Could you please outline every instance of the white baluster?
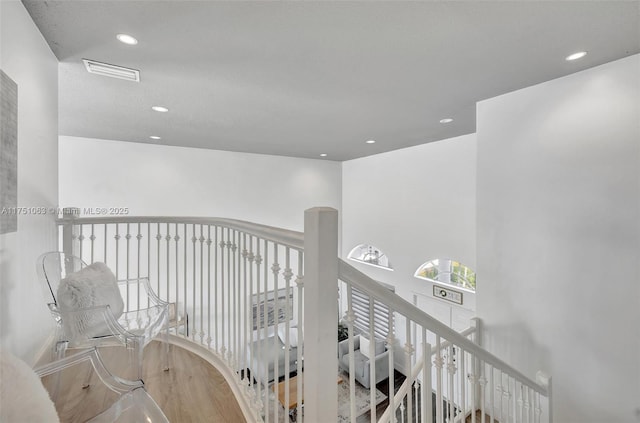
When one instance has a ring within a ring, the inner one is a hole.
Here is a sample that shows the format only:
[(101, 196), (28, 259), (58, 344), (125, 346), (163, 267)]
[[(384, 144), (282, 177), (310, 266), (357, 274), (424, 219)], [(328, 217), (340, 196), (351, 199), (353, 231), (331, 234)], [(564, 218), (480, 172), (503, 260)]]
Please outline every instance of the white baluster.
[[(285, 296), (286, 300), (285, 313), (285, 356), (284, 360), (285, 366), (285, 404), (289, 404), (290, 398), (290, 378), (289, 376), (291, 372), (290, 365), (290, 347), (291, 343), (290, 338), (290, 323), (292, 315), (289, 298), (290, 298), (291, 288), (290, 283), (293, 276), (293, 272), (291, 268), (290, 257), (291, 252), (288, 246), (285, 249), (285, 268), (283, 274), (285, 282)], [(296, 369), (296, 373), (301, 373), (303, 368)], [(298, 348), (302, 348), (302, 341), (298, 347)]]
[(506, 378), (506, 387), (503, 393), (503, 397), (506, 402), (506, 410), (505, 423), (512, 419), (512, 402), (513, 394), (511, 388), (511, 378), (507, 373)]
[[(257, 340), (261, 340), (261, 331), (262, 321), (259, 317), (263, 299), (261, 296), (261, 272), (260, 266), (262, 262), (260, 239), (256, 236), (256, 253), (254, 258), (256, 265), (256, 325), (255, 336)], [(256, 379), (257, 383), (257, 390), (258, 398), (262, 398), (261, 394), (263, 365), (262, 348), (262, 342), (258, 342), (256, 347), (257, 353), (257, 368), (258, 370)]]
[(206, 242), (207, 246), (207, 347), (212, 348), (211, 316), (211, 302), (212, 298), (211, 287), (211, 246), (212, 242), (211, 233), (211, 225), (207, 225), (207, 238)]
[(225, 251), (224, 248), (226, 244), (224, 234), (224, 228), (220, 227), (220, 242), (219, 240), (220, 261), (220, 307), (221, 315), (220, 313), (221, 331), (221, 346), (218, 352), (222, 355), (223, 360), (226, 355), (225, 332), (225, 315), (226, 317), (225, 308), (225, 269), (224, 262), (225, 264), (224, 255)]
[[(262, 314), (263, 320), (262, 325), (265, 350), (269, 350), (268, 349), (268, 310), (266, 306), (268, 300), (269, 290), (268, 286), (269, 274), (269, 268), (268, 264), (269, 258), (268, 241), (263, 238), (263, 257), (264, 261), (263, 272), (264, 306), (264, 311)], [(266, 423), (269, 423), (270, 415), (270, 404), (267, 384), (264, 388), (265, 405)], [(266, 364), (265, 373), (268, 380), (268, 364)], [(266, 363), (266, 358), (267, 352), (265, 351), (265, 356), (263, 361)], [(276, 371), (274, 370), (274, 376)]]
[[(280, 270), (280, 266), (278, 262), (278, 245), (274, 243), (273, 246), (273, 263), (271, 268), (273, 275), (273, 292), (275, 305), (274, 308), (274, 324), (273, 328), (274, 332), (273, 341), (274, 345), (274, 349), (277, 349), (279, 345), (278, 339), (279, 316), (278, 303), (278, 277)], [(274, 385), (277, 385), (279, 378), (279, 354), (274, 354)], [(278, 413), (279, 409), (277, 397), (277, 391), (274, 400), (274, 421), (278, 422)], [(288, 349), (289, 344), (285, 342), (285, 349)], [(287, 379), (289, 375), (285, 375)]]
[(525, 411), (524, 406), (526, 394), (526, 389), (529, 389), (523, 384), (522, 383), (520, 387), (519, 400), (519, 407), (520, 419), (521, 423), (528, 422), (528, 416)]
[(460, 391), (460, 401), (461, 415), (465, 417), (468, 406), (466, 395), (466, 382), (465, 378), (466, 370), (465, 371), (466, 363), (466, 354), (464, 349), (459, 348), (459, 353), (458, 358), (460, 365), (459, 381)]
[[(179, 242), (180, 238), (178, 234), (179, 228), (177, 222), (175, 225), (174, 237), (173, 238), (175, 242), (175, 299), (174, 297), (175, 305), (175, 311), (176, 317), (180, 313), (179, 306), (179, 280), (180, 282), (179, 273)], [(188, 326), (187, 315), (183, 313), (183, 317), (185, 324), (185, 331), (183, 336), (188, 336)], [(179, 332), (179, 327), (176, 327), (176, 336)]]
[(232, 297), (234, 270), (232, 263), (232, 248), (233, 244), (231, 241), (231, 229), (227, 227), (227, 240), (226, 244), (227, 250), (227, 302), (228, 306), (227, 333), (227, 356), (226, 358), (229, 365), (233, 367), (233, 351), (234, 347), (233, 338), (233, 315), (232, 308), (234, 305)]
[[(297, 313), (298, 323), (297, 327), (298, 331), (297, 336), (300, 341), (303, 339), (304, 309), (304, 273), (303, 262), (304, 256), (302, 250), (298, 254), (298, 275), (295, 280), (298, 294), (298, 315)], [(302, 398), (303, 392), (304, 373), (302, 372), (303, 364), (302, 348), (301, 347), (297, 349), (297, 370), (298, 368), (297, 376), (298, 380), (296, 398)], [(296, 414), (300, 422), (303, 423), (304, 418), (302, 411), (302, 401), (297, 401)]]
[[(125, 279), (128, 280), (130, 279), (130, 264), (129, 266), (130, 258), (130, 241), (131, 237), (130, 230), (130, 225), (128, 222), (126, 225), (126, 232), (125, 237), (126, 241), (125, 246), (125, 257), (126, 261), (125, 266)], [(139, 291), (140, 287), (137, 283), (137, 306), (139, 310), (139, 296), (140, 298)], [(129, 285), (127, 282), (127, 308), (129, 308)]]
[[(204, 344), (204, 338), (205, 334), (204, 329), (204, 317), (205, 313), (204, 306), (204, 243), (206, 239), (204, 236), (204, 230), (203, 225), (199, 225), (200, 227), (200, 236), (198, 239), (200, 243), (200, 273), (199, 277), (200, 281), (200, 342)], [(194, 296), (195, 294), (195, 288), (194, 290)], [(195, 307), (195, 300), (194, 305)]]
[(141, 260), (141, 242), (142, 238), (141, 229), (141, 224), (139, 223), (137, 224), (136, 245), (136, 278), (139, 280), (141, 276), (140, 272)]
[(476, 423), (477, 419), (476, 418), (476, 412), (478, 408), (477, 401), (479, 396), (478, 383), (478, 379), (474, 370), (474, 367), (472, 367), (472, 371), (469, 373), (468, 378), (470, 387), (471, 395), (471, 405), (472, 403), (471, 411), (472, 411), (471, 415), (471, 419), (472, 423)]
[[(389, 352), (388, 358), (389, 372), (389, 393), (391, 411), (393, 410), (391, 423), (396, 421), (396, 415), (395, 411), (396, 407), (395, 402), (395, 379), (394, 354), (395, 338), (393, 330), (393, 311), (390, 308), (388, 318), (388, 336), (386, 341)], [(371, 386), (375, 399), (375, 378), (371, 380)], [(370, 349), (372, 345), (375, 347), (375, 340), (370, 341)], [(371, 367), (375, 367), (375, 363), (371, 363)], [(369, 357), (375, 357), (375, 350), (374, 353)], [(369, 325), (373, 326), (373, 319)], [(371, 404), (375, 404), (375, 400), (373, 400)]]
[[(198, 239), (196, 235), (196, 225), (192, 223), (191, 228), (191, 247), (192, 265), (191, 270), (192, 301), (191, 305), (193, 312), (194, 316), (193, 321), (193, 330), (191, 333), (191, 339), (195, 341), (198, 331), (197, 325), (198, 321), (196, 317), (197, 315), (196, 311), (197, 309), (196, 304), (197, 266), (196, 259), (197, 253), (197, 249), (196, 244)], [(200, 325), (202, 322), (200, 320)]]
[(449, 392), (447, 404), (448, 412), (448, 421), (452, 423), (455, 416), (455, 407), (454, 382), (455, 374), (457, 369), (455, 363), (454, 355), (455, 351), (454, 346), (449, 346), (448, 351), (448, 355), (447, 372), (449, 379), (448, 384)]
[[(412, 344), (411, 331), (411, 322), (409, 319), (405, 319), (406, 338), (406, 342), (404, 348), (406, 355), (406, 360), (407, 366), (409, 370), (409, 377), (412, 377), (411, 373), (412, 373), (411, 369), (413, 369), (413, 359), (415, 350)], [(407, 396), (407, 421), (412, 422), (413, 420), (413, 403), (412, 392), (413, 391), (409, 390)], [(409, 383), (409, 387), (413, 385), (412, 383)], [(402, 421), (405, 421), (403, 417)]]
[(103, 250), (104, 256), (103, 261), (106, 265), (107, 264), (108, 238), (108, 226), (106, 223), (104, 226), (104, 252)]
[(443, 422), (443, 410), (442, 381), (442, 371), (444, 363), (441, 353), (441, 338), (438, 334), (436, 337), (436, 356), (433, 362), (435, 367), (436, 375), (436, 420), (438, 423)]
[[(119, 266), (119, 241), (121, 237), (120, 238), (119, 231), (119, 224), (115, 224), (115, 237), (114, 235), (115, 243), (115, 273), (116, 279), (120, 279)], [(129, 310), (128, 304), (127, 306), (127, 310)]]
[[(254, 260), (253, 247), (253, 236), (249, 235), (248, 251), (247, 255), (248, 267), (248, 275), (249, 281), (248, 283), (249, 291), (247, 295), (249, 300), (254, 298), (254, 290), (253, 277), (254, 271), (253, 264)], [(252, 367), (256, 353), (253, 348), (255, 339), (253, 335), (254, 331), (253, 327), (252, 312), (252, 305), (251, 303), (247, 305), (246, 311), (247, 327), (250, 335), (249, 340), (249, 367)], [(253, 373), (249, 379), (249, 386), (252, 387), (254, 377)]]
[[(171, 282), (171, 241), (173, 238), (171, 235), (171, 225), (167, 222), (167, 235), (164, 239), (166, 240), (167, 252), (167, 275), (166, 279), (167, 283), (167, 296), (163, 299), (166, 301), (171, 302), (171, 296), (170, 292)], [(158, 290), (158, 296), (162, 297)], [(160, 279), (160, 275), (158, 275), (158, 279)], [(176, 313), (177, 315), (177, 310)]]
[(219, 281), (220, 281), (219, 276), (220, 270), (218, 257), (219, 255), (218, 244), (219, 246), (219, 227), (214, 225), (214, 238), (213, 242), (214, 248), (214, 317), (215, 321), (214, 330), (214, 349), (218, 354), (220, 353), (219, 322), (219, 304), (220, 298), (218, 294)]
[[(499, 384), (496, 389), (496, 391), (500, 397), (500, 407), (499, 418), (501, 422), (508, 418), (509, 415), (505, 416), (505, 400), (507, 396), (506, 394), (508, 390), (504, 387), (504, 373), (501, 371), (499, 371)], [(508, 402), (506, 405), (508, 406)]]
[[(494, 393), (498, 388), (494, 382), (494, 376), (495, 370), (493, 366), (488, 366), (490, 374), (489, 381), (490, 387), (492, 387), (490, 390), (490, 410), (489, 408), (490, 416), (490, 422), (493, 422), (495, 415), (495, 404), (494, 400), (495, 398)], [(483, 421), (487, 419), (483, 415)], [(502, 418), (501, 414), (499, 418)]]
[(228, 247), (229, 251), (230, 279), (230, 289), (229, 294), (231, 298), (229, 309), (229, 316), (230, 332), (229, 336), (230, 340), (230, 354), (229, 361), (234, 369), (237, 364), (237, 354), (238, 350), (237, 346), (236, 327), (238, 325), (237, 316), (237, 282), (236, 253), (237, 249), (236, 240), (236, 234), (235, 230), (228, 229), (230, 234)]
[(94, 229), (94, 224), (91, 224), (91, 234), (89, 238), (90, 240), (90, 249), (91, 247), (90, 258), (92, 264), (94, 261), (94, 242), (96, 238), (95, 235)]
[(432, 349), (431, 344), (427, 342), (427, 333), (426, 328), (422, 327), (422, 359), (423, 363), (421, 392), (422, 396), (421, 405), (422, 403), (421, 419), (422, 423), (432, 423), (433, 419), (432, 410), (433, 410), (432, 395), (432, 369), (430, 359), (431, 361)]
[[(374, 321), (374, 299), (369, 295), (368, 311), (369, 313), (368, 319), (369, 325), (368, 323), (369, 330), (368, 335), (369, 341), (369, 351), (368, 356), (372, 358), (375, 357), (375, 344)], [(370, 403), (375, 405), (375, 393), (376, 367), (373, 359), (370, 359), (369, 373), (370, 385)], [(395, 412), (394, 403), (394, 395), (390, 393), (394, 392), (393, 387), (392, 376), (390, 373), (389, 378), (389, 407)], [(376, 407), (371, 406), (371, 421), (377, 421), (376, 414)]]
[[(147, 223), (147, 229), (146, 233), (147, 243), (146, 255), (147, 259), (147, 270), (146, 274), (147, 276), (151, 276), (151, 270), (150, 272), (151, 266), (151, 238), (150, 223)], [(142, 231), (139, 232), (142, 234)]]
[[(508, 384), (507, 383), (508, 392), (507, 390), (508, 396), (508, 405), (507, 416), (511, 421), (515, 422), (515, 412), (516, 414), (515, 401), (516, 396), (515, 393), (515, 379), (509, 376), (507, 380)], [(514, 385), (512, 388), (512, 381), (513, 380)]]
[[(413, 398), (413, 402), (414, 406), (413, 411), (415, 418), (411, 421), (415, 421), (417, 422), (419, 414), (419, 395), (418, 393), (419, 385), (417, 378), (412, 385), (411, 391)], [(417, 341), (417, 336), (415, 337), (416, 341)]]
[[(481, 374), (478, 380), (479, 385), (480, 399), (481, 422), (486, 423), (487, 419), (486, 402), (486, 396), (487, 386), (488, 380), (485, 375), (485, 363), (481, 363)], [(493, 420), (493, 412), (491, 417)]]
[[(166, 285), (166, 297), (162, 297), (160, 289), (158, 289), (157, 294), (159, 297), (169, 302), (170, 302), (170, 246), (172, 238), (170, 234), (170, 225), (168, 222), (166, 225), (166, 232), (167, 234), (165, 238), (166, 242), (166, 279), (165, 277)], [(161, 280), (160, 274), (157, 275), (158, 283), (159, 285)], [(149, 277), (152, 275), (148, 275)]]
[[(187, 259), (188, 251), (188, 239), (187, 224), (183, 224), (183, 235), (181, 238), (183, 241), (183, 300), (184, 316), (188, 316), (188, 300), (187, 283), (188, 279), (187, 275), (188, 271)], [(195, 329), (195, 325), (192, 324), (193, 328), (189, 330), (190, 335)], [(195, 320), (193, 317), (191, 320)]]
[(248, 346), (249, 341), (248, 330), (248, 320), (246, 317), (248, 314), (249, 306), (247, 298), (250, 294), (248, 287), (247, 262), (248, 258), (247, 241), (247, 234), (243, 232), (241, 239), (242, 274), (243, 287), (242, 302), (242, 314), (240, 318), (243, 323), (242, 328), (243, 333), (242, 338), (242, 365), (240, 368), (243, 373), (243, 378), (246, 384), (247, 374), (246, 376), (247, 370), (250, 366), (247, 362)]
[(84, 260), (83, 255), (83, 242), (85, 238), (83, 234), (83, 226), (82, 224), (77, 226), (79, 226), (79, 234), (77, 238), (78, 240), (78, 257)]
[(235, 271), (234, 284), (234, 292), (235, 296), (234, 301), (234, 333), (235, 341), (234, 368), (238, 368), (241, 361), (241, 354), (242, 350), (241, 341), (242, 322), (241, 317), (241, 290), (242, 286), (241, 279), (241, 262), (240, 258), (241, 250), (241, 246), (240, 233), (234, 229), (232, 250), (233, 254)]
[(157, 285), (156, 288), (156, 292), (160, 293), (160, 268), (161, 262), (160, 258), (161, 250), (161, 242), (162, 238), (160, 226), (160, 223), (157, 223), (156, 233), (157, 249), (156, 254), (157, 276), (156, 281)]

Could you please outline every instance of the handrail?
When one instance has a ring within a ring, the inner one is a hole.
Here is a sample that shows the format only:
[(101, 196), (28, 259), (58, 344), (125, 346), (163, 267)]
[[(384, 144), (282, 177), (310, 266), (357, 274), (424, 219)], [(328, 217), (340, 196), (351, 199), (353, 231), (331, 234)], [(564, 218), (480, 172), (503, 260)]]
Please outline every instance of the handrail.
[[(410, 386), (416, 379), (423, 366), (423, 357), (421, 356), (416, 362), (410, 373), (410, 377), (406, 378), (394, 396), (394, 404), (397, 404), (396, 408), (402, 404), (402, 399), (406, 396)], [(384, 423), (389, 421), (391, 413), (395, 413), (395, 410), (391, 410), (391, 407), (387, 407), (383, 415), (379, 418), (378, 423)], [(446, 341), (441, 344), (439, 349), (435, 348), (430, 352), (432, 356), (438, 352), (448, 348), (453, 344), (449, 341)], [(470, 327), (460, 332), (461, 335), (466, 337), (476, 331), (476, 327)]]
[(304, 247), (304, 234), (301, 232), (245, 221), (235, 219), (211, 217), (197, 217), (191, 216), (179, 217), (157, 216), (125, 216), (103, 217), (80, 217), (66, 216), (55, 221), (59, 225), (72, 224), (78, 225), (85, 224), (149, 223), (190, 224), (215, 225), (251, 233), (273, 242), (290, 247), (297, 250), (302, 250)]
[(463, 336), (443, 323), (432, 317), (398, 295), (390, 291), (374, 280), (341, 259), (339, 259), (339, 278), (365, 292), (375, 299), (389, 306), (391, 310), (399, 311), (409, 319), (437, 334), (454, 344), (462, 348), (484, 362), (509, 374), (538, 393), (548, 397), (548, 390), (500, 359)]

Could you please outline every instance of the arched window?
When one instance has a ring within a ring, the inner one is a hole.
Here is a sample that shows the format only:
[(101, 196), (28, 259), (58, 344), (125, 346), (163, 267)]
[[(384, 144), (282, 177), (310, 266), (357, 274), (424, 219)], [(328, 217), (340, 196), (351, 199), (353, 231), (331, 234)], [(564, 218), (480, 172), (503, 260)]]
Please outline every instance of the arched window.
[(349, 259), (384, 269), (393, 271), (393, 269), (386, 254), (384, 253), (378, 248), (374, 246), (366, 244), (360, 244), (352, 249), (348, 256)]
[(413, 276), (422, 279), (429, 280), (434, 282), (445, 283), (470, 290), (475, 292), (476, 288), (476, 275), (473, 270), (457, 261), (449, 259), (435, 259), (426, 262), (419, 267)]

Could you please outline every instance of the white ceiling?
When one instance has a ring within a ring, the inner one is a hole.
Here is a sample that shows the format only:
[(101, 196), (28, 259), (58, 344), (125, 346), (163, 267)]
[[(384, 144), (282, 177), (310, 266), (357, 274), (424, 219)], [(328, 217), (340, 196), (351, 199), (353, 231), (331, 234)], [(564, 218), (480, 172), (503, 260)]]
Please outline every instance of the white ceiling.
[[(328, 160), (346, 160), (475, 132), (475, 102), (640, 52), (640, 1), (478, 1), (370, 2), (116, 1), (22, 1), (59, 60), (60, 101), (59, 126), (61, 135), (315, 158), (326, 152)], [(86, 58), (141, 70), (141, 83), (108, 78), (87, 73), (81, 59)], [(138, 46), (128, 46), (115, 39), (117, 33), (127, 33), (139, 39)], [(590, 52), (585, 58), (571, 63), (563, 60), (568, 54), (582, 50)], [(170, 113), (152, 112), (151, 105), (165, 105)], [(453, 123), (441, 124), (439, 119), (453, 117)], [(162, 141), (149, 140), (149, 135), (161, 135)], [(364, 144), (372, 138), (376, 144)]]

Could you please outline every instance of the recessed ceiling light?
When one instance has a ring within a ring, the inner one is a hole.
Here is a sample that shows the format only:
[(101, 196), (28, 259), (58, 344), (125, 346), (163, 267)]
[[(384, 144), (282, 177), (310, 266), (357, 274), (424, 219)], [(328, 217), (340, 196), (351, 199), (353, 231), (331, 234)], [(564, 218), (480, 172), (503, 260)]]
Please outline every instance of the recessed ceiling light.
[(154, 140), (159, 140), (162, 138), (159, 136), (151, 135), (153, 136), (148, 137)]
[(130, 45), (136, 45), (138, 42), (138, 40), (132, 36), (127, 34), (117, 34), (116, 38), (121, 42)]
[(159, 112), (168, 112), (169, 110), (168, 108), (161, 106), (152, 106), (152, 110)]
[(453, 119), (451, 118), (444, 118), (439, 121), (439, 122), (443, 124), (449, 123), (453, 121)]
[(322, 153), (321, 155), (320, 153), (320, 157), (327, 157), (327, 154), (326, 153)]
[(364, 143), (371, 144), (373, 144), (377, 142), (374, 140), (368, 140)]
[(570, 55), (565, 58), (565, 60), (570, 61), (576, 60), (586, 56), (587, 52), (585, 51), (580, 51), (582, 52), (577, 52)]

